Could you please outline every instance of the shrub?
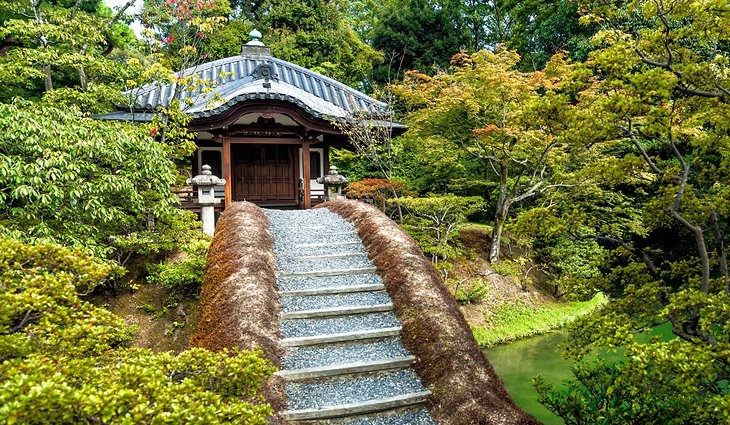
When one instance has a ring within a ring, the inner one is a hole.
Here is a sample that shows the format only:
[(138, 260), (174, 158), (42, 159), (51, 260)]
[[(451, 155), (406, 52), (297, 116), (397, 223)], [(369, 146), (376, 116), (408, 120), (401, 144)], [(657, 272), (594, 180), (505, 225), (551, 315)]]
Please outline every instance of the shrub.
[(131, 339), (132, 329), (109, 311), (86, 302), (79, 294), (87, 293), (106, 279), (115, 268), (77, 250), (70, 250), (57, 245), (31, 245), (8, 238), (0, 238), (0, 383), (0, 416), (8, 423), (45, 424), (139, 423), (264, 424), (272, 409), (262, 403), (257, 393), (263, 381), (272, 375), (275, 367), (258, 352), (239, 351), (214, 353), (200, 349), (189, 350), (178, 355), (126, 348), (123, 344)]

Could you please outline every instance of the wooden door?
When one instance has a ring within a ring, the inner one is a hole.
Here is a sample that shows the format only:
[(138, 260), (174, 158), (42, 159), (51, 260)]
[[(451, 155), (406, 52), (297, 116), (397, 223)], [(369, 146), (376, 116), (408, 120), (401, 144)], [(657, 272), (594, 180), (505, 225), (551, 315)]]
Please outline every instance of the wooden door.
[(288, 145), (254, 145), (238, 144), (232, 146), (232, 172), (234, 180), (234, 201), (241, 201), (245, 200), (253, 202), (262, 203), (283, 204), (296, 204), (296, 184), (294, 172), (293, 147)]

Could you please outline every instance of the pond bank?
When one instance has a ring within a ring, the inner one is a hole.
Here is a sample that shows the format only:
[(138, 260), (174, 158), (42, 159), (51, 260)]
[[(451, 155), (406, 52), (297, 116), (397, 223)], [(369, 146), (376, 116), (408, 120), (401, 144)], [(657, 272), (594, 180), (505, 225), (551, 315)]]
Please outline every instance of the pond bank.
[(472, 331), (479, 345), (483, 347), (488, 347), (532, 336), (543, 334), (563, 327), (577, 318), (594, 310), (605, 304), (607, 300), (604, 295), (598, 294), (593, 299), (583, 302), (557, 302), (534, 306), (526, 304), (519, 300), (499, 306), (493, 310), (484, 312), (488, 326), (472, 326)]

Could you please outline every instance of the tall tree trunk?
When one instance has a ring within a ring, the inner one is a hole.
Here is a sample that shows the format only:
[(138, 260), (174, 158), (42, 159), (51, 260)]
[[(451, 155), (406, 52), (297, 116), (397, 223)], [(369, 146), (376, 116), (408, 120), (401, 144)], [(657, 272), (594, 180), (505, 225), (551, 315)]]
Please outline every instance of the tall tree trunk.
[(495, 216), (491, 239), (491, 246), (489, 259), (490, 263), (495, 263), (499, 261), (501, 238), (504, 228), (509, 207), (508, 205), (503, 205), (500, 207), (498, 206)]
[[(49, 91), (53, 89), (52, 77), (51, 68), (50, 64), (43, 64), (42, 68), (45, 78), (45, 90)], [(40, 0), (31, 0), (31, 5), (33, 9), (36, 22), (39, 26), (44, 24), (44, 20), (41, 12), (40, 5)], [(41, 32), (39, 39), (40, 43), (44, 50), (48, 50), (48, 41), (47, 36), (45, 32)]]
[(510, 205), (511, 201), (511, 198), (508, 194), (508, 167), (504, 164), (500, 164), (500, 192), (497, 202), (491, 240), (492, 245), (491, 246), (489, 259), (490, 263), (495, 263), (499, 261), (501, 243), (501, 239)]

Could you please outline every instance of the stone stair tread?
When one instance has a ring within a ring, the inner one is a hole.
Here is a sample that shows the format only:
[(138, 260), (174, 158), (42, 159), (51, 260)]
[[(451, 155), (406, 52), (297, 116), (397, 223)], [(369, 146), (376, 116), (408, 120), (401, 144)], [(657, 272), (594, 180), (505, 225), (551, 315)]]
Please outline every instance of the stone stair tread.
[(364, 292), (370, 292), (381, 291), (385, 289), (385, 285), (381, 284), (368, 284), (364, 285), (343, 286), (327, 287), (322, 287), (309, 289), (285, 290), (278, 291), (279, 297), (309, 296), (312, 296), (334, 294), (340, 294)]
[(297, 421), (296, 423), (302, 425), (438, 425), (428, 414), (424, 407), (419, 405), (412, 405), (385, 411), (353, 416), (321, 420)]
[(363, 274), (374, 273), (378, 270), (374, 267), (363, 267), (362, 268), (336, 269), (307, 271), (295, 272), (279, 272), (278, 277), (285, 278), (289, 277), (326, 276), (334, 276), (356, 274)]
[(280, 333), (283, 338), (317, 336), (349, 332), (360, 332), (400, 326), (401, 324), (393, 311), (381, 312), (344, 316), (325, 317), (284, 320), (280, 321)]
[(412, 356), (397, 357), (379, 360), (363, 361), (326, 366), (300, 369), (287, 369), (277, 372), (277, 375), (288, 381), (301, 380), (362, 373), (406, 368), (413, 364), (416, 358)]
[(386, 303), (388, 304), (383, 304), (363, 306), (357, 306), (341, 307), (325, 309), (309, 310), (286, 312), (282, 312), (280, 315), (281, 320), (303, 319), (308, 318), (329, 317), (373, 313), (392, 311), (393, 307), (393, 303)]
[(292, 258), (293, 260), (302, 261), (308, 261), (325, 260), (346, 258), (361, 257), (366, 257), (367, 253), (360, 251), (354, 252), (349, 252), (330, 254), (319, 255), (297, 256)]
[(306, 273), (318, 271), (341, 270), (369, 269), (373, 267), (367, 256), (361, 254), (361, 256), (324, 259), (304, 261), (300, 261), (289, 257), (281, 257), (277, 259), (278, 272), (287, 274)]
[(377, 361), (397, 357), (406, 357), (410, 355), (398, 335), (374, 340), (360, 340), (310, 346), (288, 347), (283, 358), (282, 369), (301, 369), (332, 366), (363, 361)]
[(393, 327), (370, 330), (338, 333), (300, 337), (281, 338), (281, 345), (284, 347), (290, 347), (305, 346), (323, 344), (342, 342), (363, 340), (396, 336), (401, 334), (402, 326)]
[(281, 313), (288, 313), (302, 311), (330, 309), (352, 307), (364, 307), (381, 305), (393, 302), (385, 291), (367, 291), (336, 293), (284, 297), (280, 299)]
[(334, 276), (319, 276), (321, 277), (309, 276), (279, 277), (277, 280), (277, 285), (280, 290), (298, 290), (318, 288), (333, 287), (356, 286), (363, 285), (384, 284), (379, 275), (372, 273), (370, 274), (344, 275)]
[(308, 409), (288, 410), (283, 412), (283, 416), (286, 421), (318, 420), (348, 416), (360, 415), (370, 413), (380, 412), (403, 407), (424, 404), (431, 395), (430, 391), (426, 390), (417, 392), (362, 402), (337, 405), (318, 409), (312, 408)]
[(294, 245), (294, 249), (305, 248), (328, 247), (333, 246), (349, 246), (360, 245), (362, 241), (340, 241), (336, 242), (320, 242), (314, 243), (298, 244)]

